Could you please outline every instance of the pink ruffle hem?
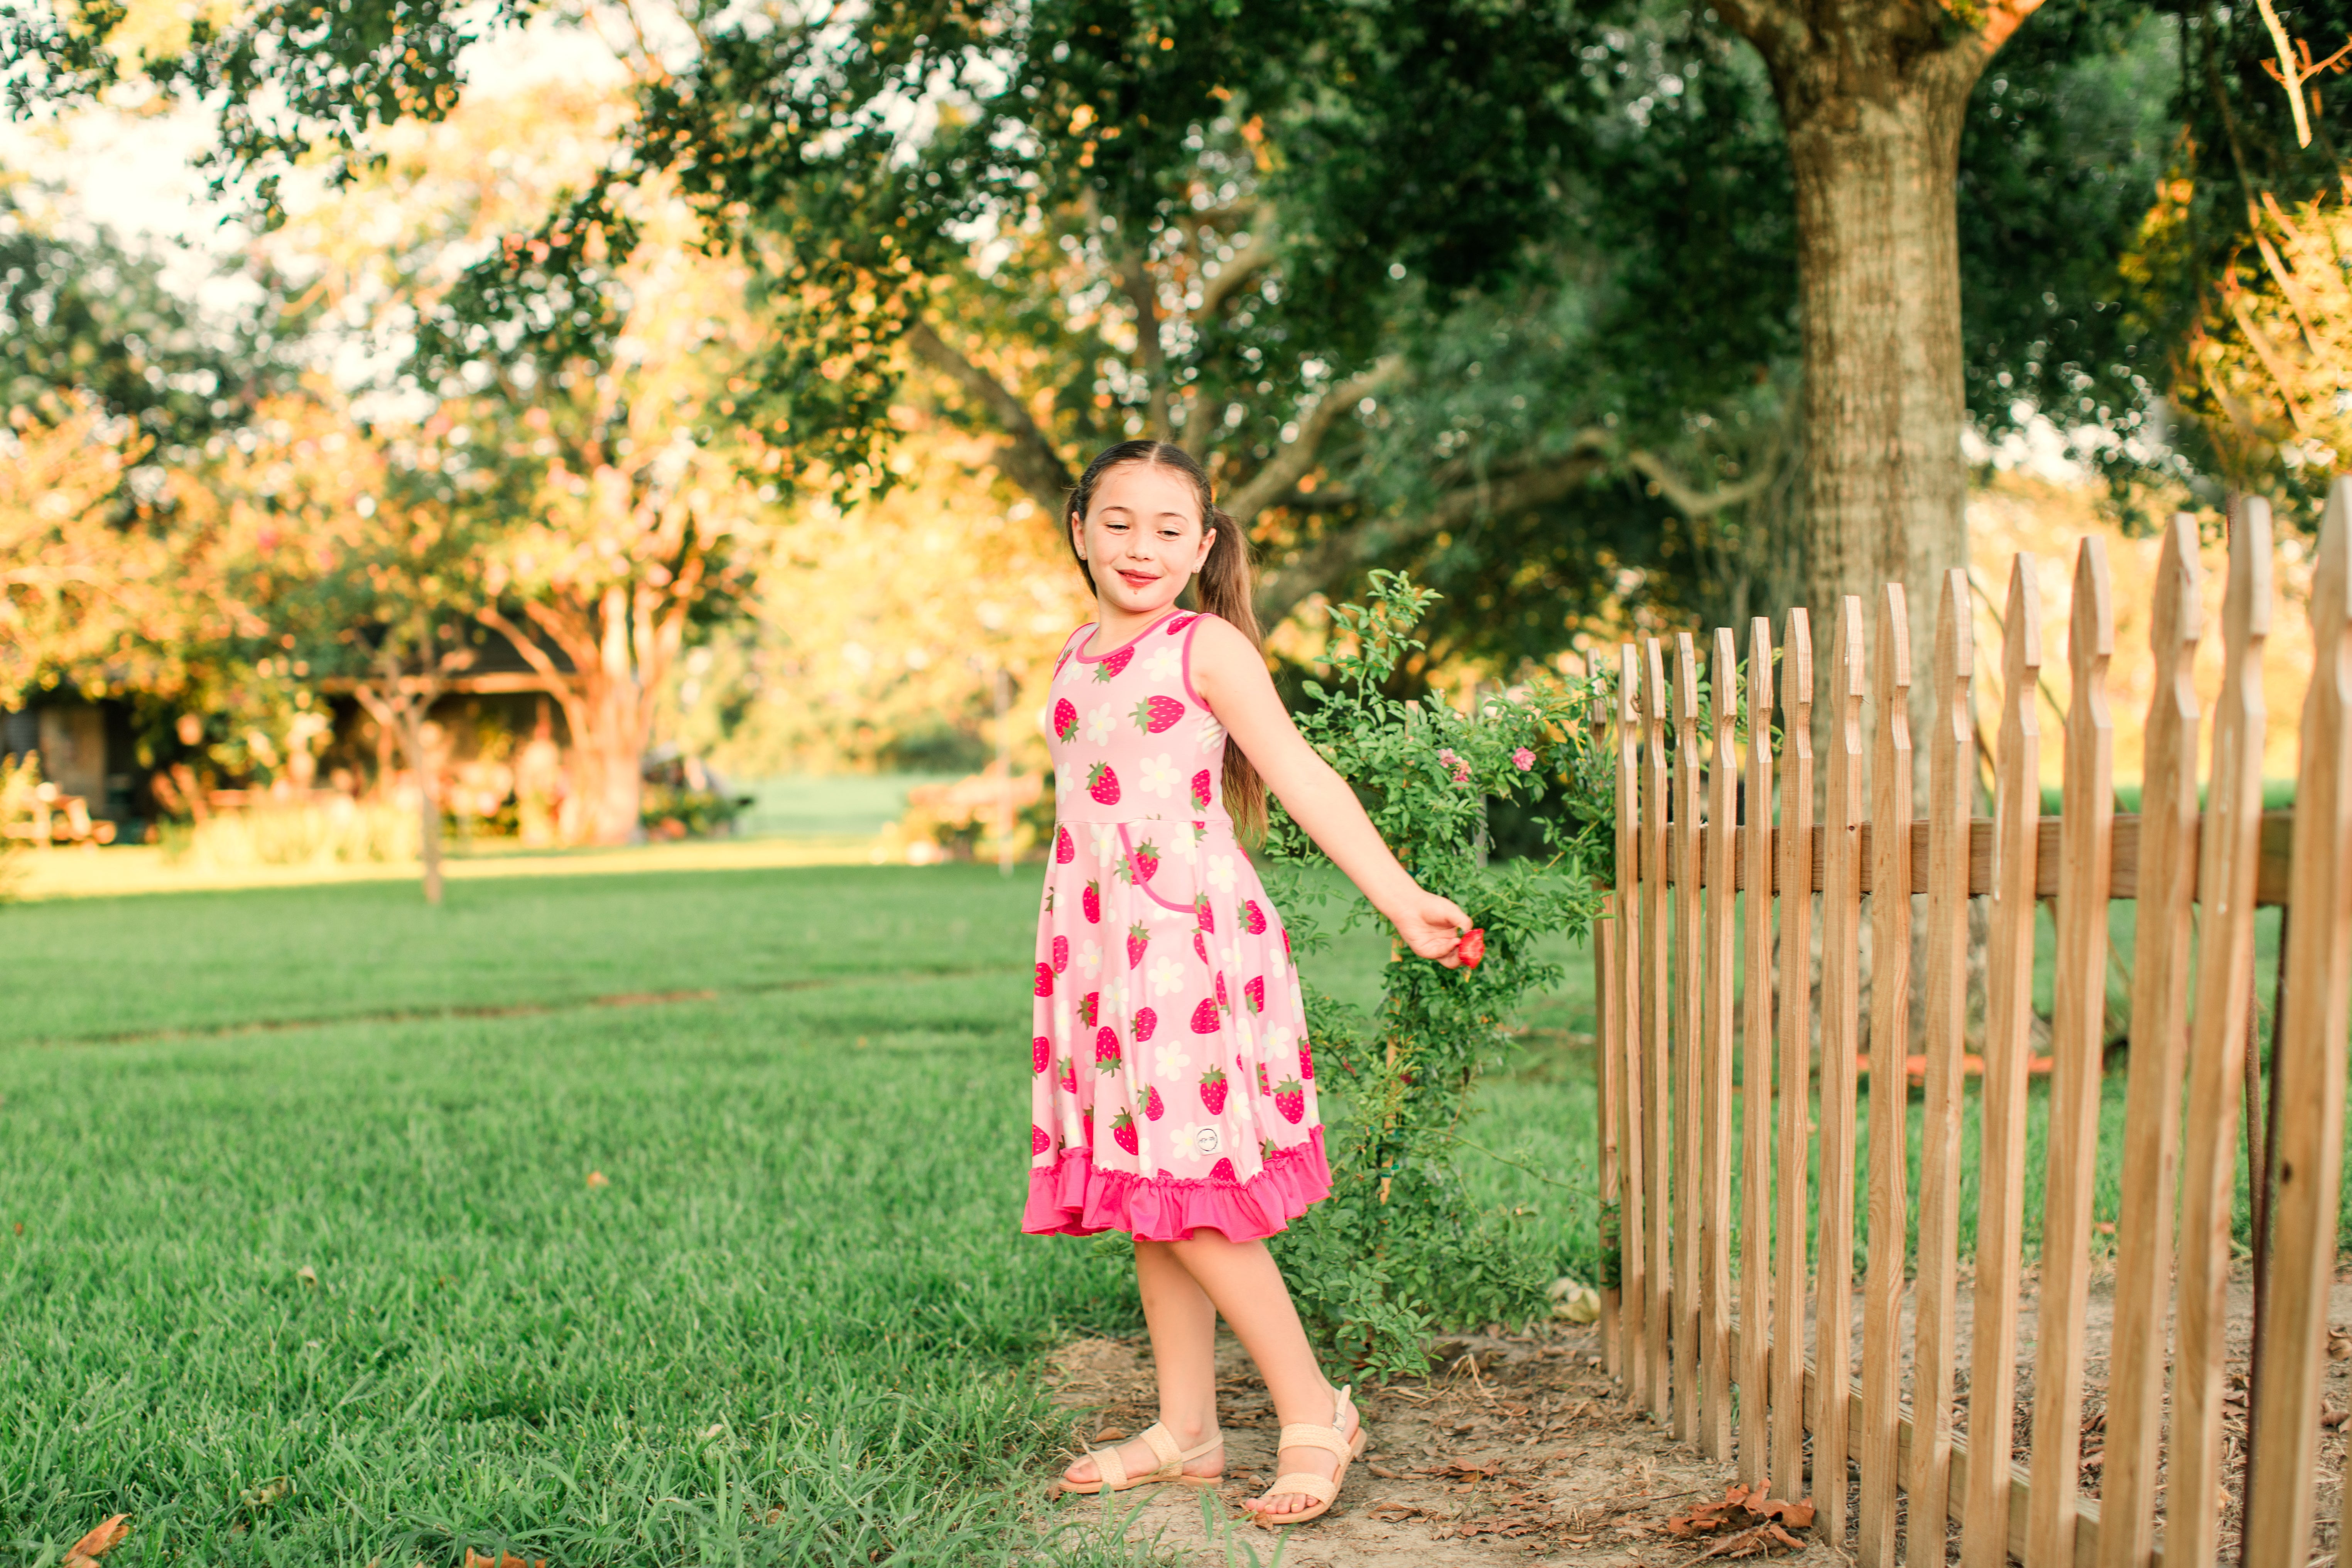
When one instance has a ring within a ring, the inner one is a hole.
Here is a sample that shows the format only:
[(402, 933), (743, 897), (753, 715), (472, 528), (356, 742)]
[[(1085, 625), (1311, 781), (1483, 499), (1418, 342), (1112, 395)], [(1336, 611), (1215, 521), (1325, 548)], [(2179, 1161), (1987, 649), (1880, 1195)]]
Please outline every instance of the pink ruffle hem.
[(1022, 1229), (1027, 1234), (1087, 1236), (1116, 1228), (1143, 1240), (1189, 1240), (1196, 1228), (1214, 1229), (1237, 1243), (1276, 1235), (1329, 1193), (1330, 1179), (1319, 1125), (1307, 1142), (1275, 1151), (1258, 1173), (1245, 1182), (1160, 1176), (1094, 1168), (1089, 1150), (1071, 1147), (1050, 1167), (1033, 1168)]

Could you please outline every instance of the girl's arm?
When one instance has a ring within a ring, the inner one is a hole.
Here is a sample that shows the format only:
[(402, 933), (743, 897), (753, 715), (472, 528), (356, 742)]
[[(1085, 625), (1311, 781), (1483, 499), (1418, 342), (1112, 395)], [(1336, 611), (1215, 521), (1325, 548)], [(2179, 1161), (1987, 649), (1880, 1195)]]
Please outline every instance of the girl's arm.
[(1276, 692), (1261, 656), (1230, 623), (1204, 616), (1192, 631), (1190, 682), (1296, 821), (1395, 927), (1403, 942), (1420, 955), (1456, 968), (1458, 942), (1472, 922), (1457, 905), (1420, 887), (1386, 846), (1349, 785), (1298, 733)]

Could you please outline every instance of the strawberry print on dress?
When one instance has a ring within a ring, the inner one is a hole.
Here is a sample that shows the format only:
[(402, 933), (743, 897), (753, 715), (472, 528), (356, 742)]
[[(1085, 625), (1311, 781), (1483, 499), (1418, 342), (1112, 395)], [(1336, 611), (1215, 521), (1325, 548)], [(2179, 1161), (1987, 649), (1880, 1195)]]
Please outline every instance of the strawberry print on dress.
[(1096, 628), (1081, 627), (1063, 648), (1047, 703), (1059, 821), (1041, 904), (1033, 1048), (1032, 1162), (1024, 1231), (1083, 1236), (1114, 1228), (1155, 1240), (1181, 1239), (1204, 1227), (1243, 1241), (1277, 1233), (1328, 1192), (1329, 1182), (1297, 982), (1280, 921), (1239, 843), (1221, 798), (1224, 732), (1190, 682), (1192, 646), (1201, 616), (1171, 611), (1125, 644), (1095, 656), (1082, 651)]

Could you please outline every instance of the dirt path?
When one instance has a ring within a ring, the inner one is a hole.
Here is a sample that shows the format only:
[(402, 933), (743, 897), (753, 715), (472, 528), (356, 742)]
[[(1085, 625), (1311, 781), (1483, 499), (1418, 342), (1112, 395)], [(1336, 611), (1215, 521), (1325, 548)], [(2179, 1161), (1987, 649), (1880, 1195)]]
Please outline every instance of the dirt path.
[[(1664, 1521), (1723, 1492), (1734, 1468), (1709, 1462), (1626, 1404), (1601, 1368), (1596, 1331), (1559, 1325), (1530, 1336), (1475, 1335), (1449, 1342), (1434, 1374), (1358, 1394), (1373, 1443), (1330, 1515), (1288, 1533), (1285, 1568), (1411, 1568), (1483, 1563), (1690, 1563), (1704, 1548), (1666, 1535)], [(1213, 1524), (1204, 1523), (1201, 1490), (1170, 1485), (1114, 1499), (1133, 1538), (1158, 1538), (1183, 1568), (1236, 1568), (1271, 1562), (1276, 1541), (1238, 1509), (1272, 1479), (1276, 1420), (1248, 1360), (1229, 1335), (1219, 1342), (1220, 1414), (1228, 1437), (1226, 1478), (1212, 1491)], [(1128, 1435), (1150, 1423), (1155, 1395), (1144, 1342), (1093, 1339), (1068, 1344), (1054, 1361), (1058, 1402), (1094, 1415), (1097, 1433)], [(2352, 1410), (2352, 1335), (2327, 1366), (2328, 1426), (2321, 1436), (2315, 1549), (2332, 1550), (2337, 1538), (2347, 1413)], [(2084, 1489), (2095, 1496), (2102, 1456), (2106, 1333), (2112, 1310), (2111, 1277), (2095, 1282), (2088, 1318), (2093, 1343), (2085, 1413)], [(2224, 1437), (2234, 1490), (2244, 1431), (2243, 1384), (2251, 1296), (2242, 1279), (2230, 1291), (2230, 1391)], [(2033, 1298), (2022, 1299), (2016, 1441), (2021, 1458), (2029, 1445)], [(2338, 1280), (2331, 1305), (2335, 1322), (2352, 1326), (2352, 1281)], [(1843, 1546), (1806, 1536), (1805, 1558), (1851, 1562)], [(2239, 1521), (2233, 1505), (2223, 1518), (2224, 1541), (2234, 1542)], [(1082, 1497), (1066, 1504), (1074, 1510), (1103, 1510), (1104, 1500)], [(1964, 1357), (1969, 1301), (1965, 1287), (1959, 1301)]]
[[(1284, 1568), (1426, 1568), (1432, 1564), (1663, 1563), (1693, 1555), (1686, 1548), (1665, 1549), (1655, 1529), (1668, 1515), (1720, 1492), (1729, 1475), (1627, 1409), (1599, 1366), (1599, 1339), (1591, 1328), (1566, 1328), (1543, 1337), (1471, 1336), (1449, 1342), (1450, 1359), (1434, 1375), (1358, 1394), (1372, 1443), (1330, 1515), (1288, 1532)], [(1248, 1522), (1238, 1504), (1271, 1482), (1278, 1422), (1239, 1344), (1225, 1335), (1219, 1347), (1220, 1414), (1227, 1437), (1227, 1476), (1212, 1496), (1219, 1522), (1213, 1538), (1203, 1523), (1201, 1490), (1170, 1485), (1107, 1500), (1133, 1513), (1129, 1535), (1159, 1538), (1184, 1568), (1220, 1568), (1271, 1560), (1276, 1538)], [(1148, 1352), (1141, 1341), (1092, 1339), (1069, 1344), (1054, 1362), (1059, 1401), (1097, 1415), (1097, 1431), (1131, 1433), (1150, 1423), (1154, 1399)], [(1066, 1507), (1100, 1511), (1107, 1500), (1076, 1497)]]

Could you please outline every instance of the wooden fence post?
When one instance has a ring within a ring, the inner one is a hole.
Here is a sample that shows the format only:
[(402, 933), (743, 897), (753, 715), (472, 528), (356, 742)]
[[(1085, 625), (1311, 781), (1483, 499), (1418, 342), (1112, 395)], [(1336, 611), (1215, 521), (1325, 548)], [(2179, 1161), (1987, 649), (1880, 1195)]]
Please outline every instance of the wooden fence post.
[(2046, 1149), (2041, 1284), (2037, 1310), (2027, 1562), (2038, 1564), (2072, 1565), (2078, 1496), (2090, 1232), (2097, 1153), (2112, 865), (2113, 733), (2105, 687), (2115, 638), (2111, 584), (2103, 540), (2095, 535), (2081, 540), (2074, 584), (2068, 660), (2072, 676), (2066, 719), (2052, 1032), (2053, 1079)]
[(2194, 1019), (2189, 1048), (2187, 1127), (2181, 1170), (2179, 1296), (2168, 1474), (2165, 1556), (2183, 1563), (2217, 1561), (2223, 1358), (2236, 1137), (2253, 960), (2253, 910), (2265, 713), (2261, 666), (2271, 611), (2270, 518), (2266, 502), (2249, 497), (2235, 507), (2231, 542), (2231, 575), (2223, 613), (2226, 665), (2214, 714), (2213, 760), (2200, 846), (2199, 900), (2201, 905)]
[(1812, 767), (1811, 724), (1813, 692), (1810, 629), (1805, 609), (1790, 610), (1781, 665), (1785, 774), (1781, 793), (1780, 833), (1779, 1120), (1773, 1370), (1773, 1470), (1784, 1496), (1801, 1496), (1805, 1429), (1805, 1289), (1807, 1282), (1807, 1165), (1811, 1066), (1811, 957)]
[(1737, 729), (1738, 704), (1736, 646), (1729, 628), (1716, 630), (1711, 663), (1713, 748), (1706, 846), (1705, 1083), (1702, 1296), (1703, 1316), (1701, 1352), (1704, 1389), (1700, 1444), (1709, 1458), (1720, 1462), (1731, 1459), (1731, 1409), (1729, 1237), (1731, 1214), (1730, 1173), (1736, 890), (1735, 827), (1738, 797)]
[(2203, 632), (2195, 519), (2177, 513), (2165, 532), (2156, 581), (2151, 631), (2154, 678), (2145, 731), (2125, 1141), (2118, 1217), (2114, 1316), (2105, 1401), (2106, 1443), (2101, 1486), (2100, 1568), (2140, 1568), (2154, 1542), (2153, 1485), (2160, 1441), (2173, 1208), (2187, 1027), (2195, 865), (2189, 851), (2197, 833), (2199, 707), (2192, 679), (2195, 650)]
[(1863, 1568), (1892, 1568), (1895, 1563), (1901, 1358), (1900, 1331), (1906, 1229), (1906, 1142), (1911, 924), (1912, 747), (1906, 721), (1910, 671), (1906, 597), (1900, 584), (1886, 584), (1878, 609), (1871, 695), (1875, 720), (1871, 773), (1872, 973), (1869, 1111), (1869, 1172), (1864, 1297), (1858, 1553)]
[(2004, 627), (2002, 715), (1997, 760), (1992, 896), (1981, 1116), (1977, 1259), (1970, 1364), (1968, 1489), (1963, 1521), (1962, 1568), (2006, 1568), (2008, 1551), (2026, 1108), (2034, 932), (2040, 736), (2035, 688), (2042, 662), (2039, 599), (2032, 557), (2020, 553), (2013, 563)]
[(1670, 1031), (1672, 1017), (1669, 970), (1669, 778), (1664, 741), (1667, 699), (1660, 642), (1654, 637), (1646, 639), (1642, 846), (1643, 904), (1642, 939), (1643, 1079), (1644, 1100), (1648, 1237), (1646, 1242), (1649, 1409), (1662, 1420), (1668, 1415), (1672, 1396), (1669, 1352), (1674, 1324), (1669, 1228), (1672, 1158)]
[(1706, 766), (1697, 742), (1697, 672), (1694, 639), (1686, 632), (1676, 637), (1673, 696), (1675, 739), (1671, 865), (1675, 880), (1674, 896), (1672, 1055), (1674, 1063), (1673, 1327), (1673, 1432), (1685, 1441), (1697, 1437), (1698, 1350), (1702, 1316), (1698, 1274), (1703, 1210), (1700, 1200), (1703, 1072), (1700, 1020), (1702, 988), (1700, 970), (1700, 776)]
[(1975, 731), (1970, 694), (1974, 662), (1969, 583), (1962, 570), (1947, 571), (1939, 586), (1937, 631), (1931, 676), (1935, 721), (1929, 736), (1928, 924), (1923, 949), (1925, 1094), (1922, 1138), (1913, 1392), (1914, 1426), (1908, 1491), (1908, 1552), (1917, 1562), (1945, 1548), (1952, 1447), (1960, 1128), (1969, 929), (1969, 847)]
[(1864, 805), (1861, 714), (1864, 694), (1862, 601), (1853, 595), (1839, 599), (1832, 650), (1822, 907), (1822, 933), (1818, 1234), (1815, 1268), (1816, 1406), (1813, 1487), (1826, 1539), (1843, 1543), (1846, 1530), (1856, 1132), (1856, 1059), (1859, 1053), (1860, 825)]
[(1769, 1305), (1773, 1253), (1770, 1227), (1770, 1152), (1773, 1016), (1771, 964), (1772, 880), (1771, 842), (1773, 763), (1769, 732), (1772, 704), (1772, 651), (1769, 622), (1759, 616), (1751, 620), (1748, 673), (1748, 759), (1744, 796), (1746, 899), (1742, 911), (1744, 980), (1742, 1005), (1742, 1215), (1740, 1260), (1739, 1475), (1744, 1483), (1759, 1486), (1767, 1478), (1772, 1331)]
[(1620, 1225), (1621, 1342), (1629, 1395), (1638, 1403), (1647, 1398), (1648, 1288), (1644, 1250), (1646, 1156), (1642, 1063), (1641, 907), (1638, 771), (1641, 681), (1636, 647), (1625, 643), (1621, 649), (1617, 735), (1616, 816), (1618, 1005), (1620, 1022), (1618, 1073), (1622, 1206)]
[(2322, 529), (2310, 604), (2315, 668), (2302, 712), (2294, 814), (2284, 1006), (2275, 1026), (2273, 1067), (2277, 1118), (2272, 1131), (2277, 1186), (2271, 1212), (2271, 1275), (2264, 1295), (2252, 1435), (2253, 1470), (2245, 1511), (2243, 1561), (2252, 1568), (2302, 1568), (2309, 1557), (2330, 1292), (2336, 1248), (2347, 1077), (2347, 988), (2352, 988), (2352, 479), (2338, 478), (2332, 488)]
[[(1606, 892), (1591, 930), (1591, 953), (1594, 964), (1597, 1142), (1599, 1151), (1598, 1195), (1604, 1216), (1614, 1205), (1622, 1215), (1617, 1116), (1618, 1086), (1615, 1045), (1618, 1031), (1616, 985), (1614, 973), (1617, 892)], [(1621, 1375), (1620, 1289), (1609, 1285), (1600, 1290), (1601, 1307), (1599, 1327), (1604, 1372), (1612, 1377)]]

